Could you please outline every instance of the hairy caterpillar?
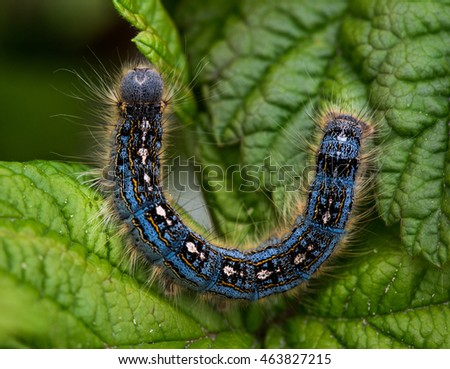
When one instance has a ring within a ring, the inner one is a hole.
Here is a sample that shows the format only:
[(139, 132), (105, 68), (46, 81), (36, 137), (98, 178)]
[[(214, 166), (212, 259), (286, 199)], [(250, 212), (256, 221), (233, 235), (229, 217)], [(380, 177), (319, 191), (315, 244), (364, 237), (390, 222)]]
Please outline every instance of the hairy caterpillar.
[(123, 75), (117, 92), (119, 117), (113, 135), (114, 142), (110, 155), (110, 167), (114, 183), (114, 203), (121, 220), (128, 225), (136, 248), (153, 264), (159, 266), (178, 283), (193, 290), (215, 294), (234, 299), (256, 300), (274, 294), (290, 290), (308, 279), (327, 259), (344, 236), (355, 199), (355, 189), (361, 155), (361, 142), (371, 130), (368, 124), (349, 114), (331, 112), (324, 116), (323, 137), (316, 155), (316, 173), (307, 190), (307, 201), (303, 214), (296, 219), (290, 231), (279, 239), (273, 239), (254, 250), (244, 251), (219, 247), (209, 242), (183, 222), (178, 213), (165, 197), (160, 181), (160, 154), (163, 137), (162, 116), (166, 105), (162, 98), (164, 86), (161, 76), (153, 69), (145, 66), (130, 69)]

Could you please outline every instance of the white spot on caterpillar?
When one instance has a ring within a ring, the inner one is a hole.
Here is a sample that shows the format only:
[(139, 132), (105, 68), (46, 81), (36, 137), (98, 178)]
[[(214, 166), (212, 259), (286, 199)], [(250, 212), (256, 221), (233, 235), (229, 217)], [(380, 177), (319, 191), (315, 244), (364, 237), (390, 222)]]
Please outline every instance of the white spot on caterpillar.
[(236, 273), (236, 271), (230, 266), (228, 265), (223, 268), (223, 272), (228, 276), (230, 276)]
[(186, 246), (188, 250), (188, 252), (198, 254), (198, 251), (194, 243), (190, 242), (188, 242), (187, 241)]
[[(144, 143), (146, 142), (147, 132), (150, 126), (149, 121), (147, 119), (143, 119), (141, 126), (141, 130), (143, 131), (142, 140), (143, 144)], [(144, 164), (145, 166), (145, 161)]]
[(166, 213), (165, 209), (161, 206), (160, 205), (156, 207), (156, 213), (161, 216), (165, 218), (166, 218)]
[(204, 261), (206, 258), (205, 254), (202, 252), (201, 252), (199, 256), (200, 258), (200, 260)]
[(142, 161), (143, 165), (146, 165), (146, 162), (149, 154), (148, 149), (144, 148), (140, 148), (138, 151), (138, 156), (142, 157)]
[(298, 253), (294, 259), (294, 264), (297, 265), (304, 262), (306, 259), (306, 255), (302, 253), (299, 254)]
[[(324, 224), (327, 224), (330, 219), (331, 219), (331, 215), (329, 210), (327, 210), (324, 215), (323, 214), (322, 220)], [(330, 197), (328, 200), (329, 208), (333, 203), (333, 199)]]
[(337, 136), (337, 140), (340, 142), (346, 142), (347, 140), (347, 136), (346, 136), (344, 131), (340, 131), (342, 132)]
[(141, 129), (146, 132), (149, 129), (150, 125), (148, 119), (143, 119), (142, 122)]
[[(151, 181), (151, 179), (146, 172), (145, 174), (144, 172), (144, 181), (149, 185), (150, 185)], [(153, 187), (150, 186), (148, 188), (151, 192), (153, 189)]]
[(271, 271), (267, 270), (262, 270), (257, 273), (257, 278), (261, 280), (264, 280), (269, 277), (272, 273)]

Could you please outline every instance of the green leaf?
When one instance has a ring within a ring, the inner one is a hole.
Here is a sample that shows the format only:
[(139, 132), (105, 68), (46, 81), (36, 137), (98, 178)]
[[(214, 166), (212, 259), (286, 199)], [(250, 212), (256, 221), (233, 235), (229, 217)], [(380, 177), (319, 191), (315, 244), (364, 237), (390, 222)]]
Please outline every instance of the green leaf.
[(380, 185), (378, 198), (381, 215), (388, 224), (401, 221), (401, 236), (404, 245), (411, 255), (421, 255), (438, 266), (449, 261), (450, 253), (449, 211), (445, 204), (449, 196), (448, 181), (449, 173), (446, 169), (446, 158), (448, 154), (448, 139), (450, 72), (450, 8), (448, 2), (415, 2), (383, 1), (372, 4), (368, 2), (354, 8), (350, 16), (345, 19), (342, 28), (343, 41), (348, 55), (358, 68), (362, 79), (369, 82), (371, 103), (384, 113), (384, 123), (390, 131), (383, 147), (383, 158), (379, 180)]
[[(157, 284), (147, 284), (148, 269), (141, 265), (131, 269), (126, 251), (126, 237), (119, 236), (118, 226), (98, 217), (105, 200), (87, 184), (91, 178), (81, 174), (90, 168), (53, 162), (7, 163), (0, 164), (0, 289), (0, 347), (60, 347), (249, 348), (388, 348), (393, 347), (450, 348), (449, 188), (450, 184), (449, 115), (450, 69), (450, 3), (445, 2), (309, 0), (248, 1), (187, 0), (175, 5), (176, 20), (186, 40), (188, 59), (183, 53), (176, 28), (159, 1), (113, 1), (119, 13), (141, 32), (134, 40), (144, 55), (167, 75), (176, 75), (183, 92), (203, 57), (209, 62), (199, 76), (195, 93), (199, 107), (197, 112), (192, 94), (185, 110), (173, 106), (184, 127), (194, 131), (196, 144), (185, 144), (202, 164), (204, 195), (218, 234), (230, 241), (230, 247), (272, 232), (287, 214), (293, 216), (292, 193), (286, 189), (296, 172), (302, 181), (308, 174), (313, 156), (306, 148), (318, 132), (311, 117), (330, 100), (373, 111), (378, 132), (377, 149), (372, 159), (379, 165), (373, 192), (378, 211), (366, 224), (356, 223), (345, 253), (335, 258), (311, 284), (312, 288), (250, 304), (231, 302), (226, 310), (211, 301), (200, 301), (197, 295), (184, 292), (176, 301), (166, 295)], [(287, 183), (265, 169), (279, 165), (288, 165)], [(238, 165), (257, 177), (260, 184), (251, 186), (236, 170)]]
[(0, 346), (7, 347), (165, 347), (181, 348), (190, 346), (215, 347), (217, 342), (228, 347), (250, 347), (254, 341), (251, 336), (235, 327), (231, 329), (219, 314), (207, 306), (199, 306), (192, 312), (191, 301), (180, 301), (178, 306), (171, 304), (170, 300), (153, 289), (148, 289), (144, 278), (131, 275), (125, 259), (124, 244), (113, 225), (98, 222), (98, 215), (103, 201), (96, 192), (83, 183), (86, 178), (81, 175), (85, 167), (48, 162), (32, 162), (25, 164), (3, 162), (0, 166), (1, 205), (0, 232), (0, 283), (2, 287), (0, 330)]
[[(450, 344), (449, 332), (450, 312), (448, 308), (450, 276), (450, 268), (440, 269), (429, 265), (422, 260), (409, 257), (400, 247), (398, 236), (385, 231), (384, 236), (374, 236), (366, 243), (367, 253), (362, 260), (349, 260), (338, 278), (326, 283), (315, 295), (313, 300), (308, 298), (302, 313), (289, 318), (282, 324), (271, 328), (268, 333), (266, 343), (267, 347), (278, 347), (282, 341), (285, 347), (307, 347), (350, 348), (374, 347), (409, 348), (448, 348)], [(376, 233), (380, 233), (383, 229), (380, 225)]]
[[(195, 38), (202, 32), (197, 27), (185, 28), (193, 51), (208, 52), (209, 64), (201, 78), (204, 85), (207, 117), (200, 128), (204, 140), (215, 143), (198, 149), (201, 162), (215, 174), (218, 164), (224, 173), (225, 189), (236, 189), (246, 182), (224, 172), (231, 164), (263, 166), (268, 155), (277, 165), (291, 165), (296, 173), (303, 173), (307, 160), (302, 140), (313, 141), (314, 126), (310, 117), (325, 100), (351, 101), (356, 108), (365, 107), (374, 113), (379, 139), (378, 174), (377, 201), (380, 215), (388, 225), (399, 223), (402, 243), (410, 255), (420, 255), (437, 266), (448, 262), (450, 253), (448, 168), (446, 162), (448, 155), (448, 137), (450, 76), (450, 8), (447, 2), (386, 1), (356, 1), (272, 2), (260, 2), (256, 8), (251, 0), (242, 2), (228, 16), (222, 15), (219, 32), (215, 23), (205, 25), (203, 33), (219, 34), (220, 38), (199, 47)], [(286, 198), (281, 187), (271, 192), (260, 188), (258, 192), (243, 196), (225, 191), (207, 192), (216, 224), (223, 234), (229, 234), (241, 226), (244, 233), (259, 234), (265, 232), (264, 222), (284, 212)], [(201, 9), (194, 8), (185, 22), (187, 26), (205, 17)], [(193, 2), (185, 2), (183, 10)], [(190, 59), (197, 60), (200, 56), (194, 55)]]
[(113, 4), (119, 13), (132, 25), (140, 31), (133, 40), (141, 53), (154, 65), (159, 69), (163, 76), (170, 80), (172, 90), (177, 92), (177, 96), (183, 97), (183, 101), (179, 101), (179, 104), (174, 105), (174, 109), (182, 122), (189, 122), (195, 111), (195, 105), (188, 84), (189, 76), (185, 57), (178, 33), (172, 21), (159, 1), (133, 0), (113, 0)]

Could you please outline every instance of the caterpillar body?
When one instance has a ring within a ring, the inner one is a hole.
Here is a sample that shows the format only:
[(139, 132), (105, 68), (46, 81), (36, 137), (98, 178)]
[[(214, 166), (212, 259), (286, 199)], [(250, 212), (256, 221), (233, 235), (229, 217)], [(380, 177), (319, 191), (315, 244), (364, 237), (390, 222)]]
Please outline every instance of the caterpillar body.
[(278, 239), (273, 239), (254, 250), (244, 251), (220, 247), (209, 242), (183, 222), (178, 213), (165, 197), (160, 181), (160, 154), (163, 137), (162, 119), (165, 106), (163, 99), (163, 81), (158, 72), (148, 67), (139, 67), (130, 70), (122, 76), (118, 93), (118, 104), (119, 116), (114, 133), (114, 144), (111, 152), (110, 163), (114, 179), (114, 202), (120, 217), (128, 225), (137, 249), (153, 264), (159, 266), (181, 285), (196, 291), (210, 293), (233, 299), (255, 300), (274, 294), (290, 290), (308, 279), (329, 257), (344, 236), (355, 199), (355, 189), (361, 155), (361, 144), (367, 124), (349, 114), (327, 114), (323, 130), (323, 136), (316, 157), (316, 173), (307, 190), (307, 201), (303, 214), (296, 219), (290, 231)]

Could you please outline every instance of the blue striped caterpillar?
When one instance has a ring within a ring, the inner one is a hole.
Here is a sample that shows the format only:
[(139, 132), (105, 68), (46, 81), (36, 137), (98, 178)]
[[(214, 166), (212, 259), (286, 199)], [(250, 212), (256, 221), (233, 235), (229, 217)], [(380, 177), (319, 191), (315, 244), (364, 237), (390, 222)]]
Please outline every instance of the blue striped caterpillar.
[(128, 225), (135, 245), (148, 261), (164, 270), (166, 274), (183, 286), (196, 291), (210, 293), (233, 299), (256, 300), (270, 295), (287, 291), (308, 280), (328, 258), (344, 237), (355, 200), (356, 183), (361, 156), (361, 142), (370, 129), (368, 124), (350, 114), (340, 113), (330, 113), (324, 117), (323, 135), (316, 157), (316, 175), (307, 188), (307, 201), (304, 211), (295, 221), (289, 232), (278, 239), (272, 239), (256, 249), (245, 251), (225, 248), (212, 244), (185, 224), (176, 210), (166, 199), (160, 180), (160, 154), (163, 137), (163, 114), (166, 104), (163, 100), (163, 82), (160, 74), (147, 66), (129, 69), (122, 77), (117, 95), (118, 118), (114, 133), (114, 142), (110, 157), (110, 167), (114, 180), (114, 202), (121, 220)]

